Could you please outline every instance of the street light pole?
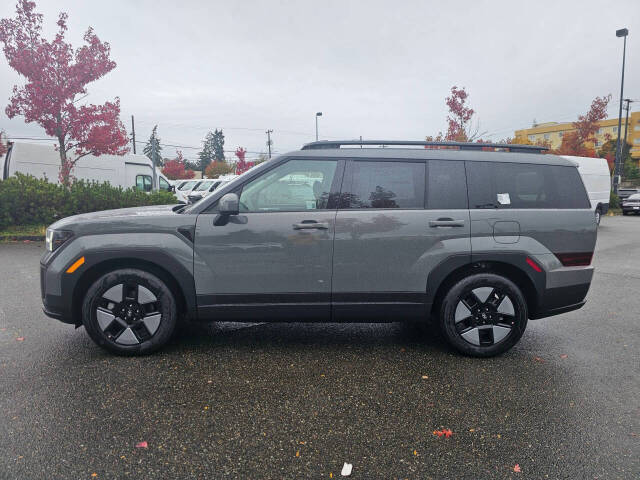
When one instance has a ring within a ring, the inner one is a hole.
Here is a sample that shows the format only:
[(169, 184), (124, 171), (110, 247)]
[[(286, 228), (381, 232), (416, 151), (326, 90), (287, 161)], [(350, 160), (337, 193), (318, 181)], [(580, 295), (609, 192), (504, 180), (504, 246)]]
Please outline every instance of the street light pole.
[(626, 39), (628, 35), (628, 28), (624, 28), (616, 31), (616, 37), (624, 37), (622, 71), (621, 82), (621, 89), (619, 107), (618, 125), (615, 161), (614, 166), (614, 193), (617, 194), (620, 181), (621, 150), (621, 129), (622, 109), (624, 82), (625, 59), (626, 55)]
[(634, 103), (634, 100), (630, 99), (626, 98), (628, 99), (623, 99), (626, 104), (625, 109), (626, 113), (625, 118), (625, 126), (623, 140), (623, 144), (622, 151), (624, 154), (624, 148), (626, 145), (627, 140), (628, 124), (628, 119), (630, 107), (630, 103)]
[(315, 116), (315, 120), (316, 134), (316, 141), (318, 141), (318, 117), (322, 116), (323, 115), (322, 112), (317, 112)]

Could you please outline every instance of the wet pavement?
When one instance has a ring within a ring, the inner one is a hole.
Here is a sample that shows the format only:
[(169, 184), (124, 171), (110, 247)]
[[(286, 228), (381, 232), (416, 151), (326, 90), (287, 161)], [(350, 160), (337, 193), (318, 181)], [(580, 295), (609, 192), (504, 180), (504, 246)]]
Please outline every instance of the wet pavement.
[[(108, 355), (92, 343), (84, 331), (49, 319), (41, 313), (38, 266), (42, 243), (0, 244), (0, 479), (214, 478), (271, 479), (339, 478), (344, 461), (353, 464), (352, 479), (431, 478), (640, 479), (640, 217), (606, 217), (600, 229), (595, 264), (597, 269), (586, 306), (582, 310), (530, 323), (521, 343), (502, 357), (484, 360), (461, 357), (449, 349), (435, 331), (408, 324), (218, 324), (189, 327), (162, 352), (143, 358), (121, 358)], [(433, 435), (435, 430), (451, 429), (451, 437)], [(135, 448), (138, 442), (147, 442), (147, 448)]]

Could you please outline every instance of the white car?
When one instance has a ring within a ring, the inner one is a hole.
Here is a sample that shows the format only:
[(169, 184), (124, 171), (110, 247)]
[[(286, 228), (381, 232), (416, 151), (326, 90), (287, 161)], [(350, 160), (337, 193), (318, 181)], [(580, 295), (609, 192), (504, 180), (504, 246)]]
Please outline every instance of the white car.
[(188, 198), (187, 196), (191, 189), (195, 187), (199, 180), (195, 180), (191, 179), (192, 180), (177, 180), (175, 184), (175, 194), (179, 202), (188, 203)]

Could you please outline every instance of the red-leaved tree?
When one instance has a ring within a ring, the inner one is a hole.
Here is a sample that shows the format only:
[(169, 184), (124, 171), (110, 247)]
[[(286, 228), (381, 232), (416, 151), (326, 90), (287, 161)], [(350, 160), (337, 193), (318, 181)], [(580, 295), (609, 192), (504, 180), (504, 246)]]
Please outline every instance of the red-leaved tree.
[(57, 23), (58, 31), (53, 40), (49, 41), (42, 37), (42, 15), (35, 12), (35, 1), (19, 0), (16, 9), (16, 17), (0, 19), (0, 40), (3, 44), (3, 51), (10, 66), (27, 80), (22, 87), (14, 86), (10, 102), (5, 111), (9, 118), (22, 115), (27, 123), (35, 122), (42, 126), (47, 134), (57, 139), (56, 149), (59, 153), (61, 162), (60, 181), (67, 185), (73, 180), (72, 171), (78, 160), (87, 155), (115, 154), (122, 155), (128, 151), (126, 130), (119, 118), (120, 110), (119, 98), (101, 105), (75, 105), (87, 93), (86, 85), (102, 77), (115, 68), (116, 64), (110, 58), (110, 45), (100, 41), (90, 27), (84, 35), (85, 45), (75, 50), (65, 39), (67, 28), (67, 13), (60, 13)]
[[(427, 136), (425, 140), (440, 142), (445, 141), (468, 142), (477, 141), (481, 136), (478, 131), (478, 127), (472, 127), (472, 119), (476, 111), (467, 105), (469, 95), (466, 91), (465, 87), (459, 88), (454, 85), (451, 89), (451, 95), (445, 98), (445, 102), (449, 110), (449, 114), (447, 117), (447, 130), (446, 134), (439, 132), (437, 136)], [(427, 146), (426, 148), (443, 148), (441, 147)]]
[(607, 118), (606, 110), (612, 94), (602, 97), (596, 97), (593, 101), (588, 112), (584, 115), (580, 115), (577, 121), (572, 123), (574, 130), (563, 135), (560, 147), (551, 153), (562, 155), (569, 155), (589, 157), (596, 157), (596, 152), (594, 147), (595, 141), (595, 135), (599, 128), (599, 122)]
[(246, 154), (246, 150), (242, 147), (238, 147), (235, 152), (235, 154), (238, 159), (236, 163), (235, 172), (238, 176), (239, 175), (250, 169), (250, 168), (254, 166), (254, 162), (246, 162), (245, 160)]
[(194, 178), (195, 174), (193, 170), (186, 170), (185, 165), (185, 161), (182, 152), (178, 149), (176, 158), (172, 160), (167, 160), (164, 165), (162, 172), (166, 177), (172, 180), (183, 179), (189, 179)]

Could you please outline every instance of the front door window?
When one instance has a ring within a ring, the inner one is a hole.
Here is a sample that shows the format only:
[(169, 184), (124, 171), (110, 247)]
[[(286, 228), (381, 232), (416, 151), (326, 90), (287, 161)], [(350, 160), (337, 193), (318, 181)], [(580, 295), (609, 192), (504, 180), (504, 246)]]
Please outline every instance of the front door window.
[(292, 160), (262, 175), (245, 185), (240, 196), (240, 212), (270, 212), (274, 211), (287, 212), (314, 210), (321, 210), (334, 208), (330, 199), (331, 186), (334, 181), (337, 167), (337, 161), (323, 160)]

